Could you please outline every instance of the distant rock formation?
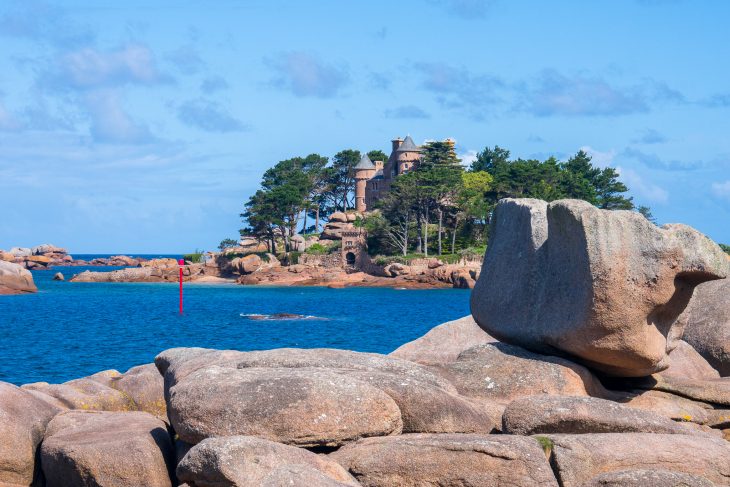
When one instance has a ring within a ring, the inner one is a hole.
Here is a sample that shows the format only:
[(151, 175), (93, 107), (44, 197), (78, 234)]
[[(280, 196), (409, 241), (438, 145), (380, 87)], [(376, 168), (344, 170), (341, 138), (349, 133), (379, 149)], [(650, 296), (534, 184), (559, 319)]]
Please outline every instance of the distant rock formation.
[(14, 263), (0, 260), (0, 294), (16, 294), (33, 293), (37, 291), (32, 275), (26, 268)]
[(686, 225), (667, 225), (658, 227), (636, 212), (600, 210), (586, 202), (578, 200), (562, 200), (549, 203), (532, 199), (507, 199), (500, 202), (495, 211), (493, 229), (481, 273), (471, 298), (472, 312), (478, 324), (496, 338), (543, 353), (567, 354), (596, 369), (617, 376), (644, 376), (668, 368), (668, 354), (683, 331), (674, 322), (685, 308), (695, 287), (702, 282), (727, 277), (730, 266), (723, 251), (707, 237)]

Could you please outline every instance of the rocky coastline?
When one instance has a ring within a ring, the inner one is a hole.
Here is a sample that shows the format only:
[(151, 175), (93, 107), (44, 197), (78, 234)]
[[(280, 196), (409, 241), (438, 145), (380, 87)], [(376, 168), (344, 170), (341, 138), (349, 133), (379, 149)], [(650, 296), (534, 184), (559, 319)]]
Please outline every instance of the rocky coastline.
[(633, 212), (600, 210), (576, 201), (504, 200), (495, 211), (497, 220), (483, 269), (471, 296), (472, 315), (440, 325), (387, 355), (331, 349), (279, 349), (250, 352), (177, 347), (159, 353), (152, 362), (122, 373), (112, 370), (60, 384), (0, 385), (0, 486), (82, 486), (239, 487), (299, 485), (388, 487), (429, 485), (599, 487), (722, 486), (730, 484), (730, 261), (717, 245), (693, 229), (679, 225), (657, 227)]

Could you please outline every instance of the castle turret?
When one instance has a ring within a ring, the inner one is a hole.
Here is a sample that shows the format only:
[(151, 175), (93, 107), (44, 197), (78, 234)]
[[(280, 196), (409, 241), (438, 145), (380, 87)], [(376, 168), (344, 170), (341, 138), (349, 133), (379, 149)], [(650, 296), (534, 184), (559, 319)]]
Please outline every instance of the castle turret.
[(395, 150), (397, 162), (397, 174), (403, 174), (414, 168), (420, 160), (421, 156), (421, 149), (415, 144), (410, 136), (407, 136), (399, 145), (397, 149)]
[(356, 185), (355, 186), (355, 207), (358, 212), (363, 212), (367, 209), (365, 201), (367, 181), (371, 179), (375, 175), (376, 167), (365, 153), (354, 168)]

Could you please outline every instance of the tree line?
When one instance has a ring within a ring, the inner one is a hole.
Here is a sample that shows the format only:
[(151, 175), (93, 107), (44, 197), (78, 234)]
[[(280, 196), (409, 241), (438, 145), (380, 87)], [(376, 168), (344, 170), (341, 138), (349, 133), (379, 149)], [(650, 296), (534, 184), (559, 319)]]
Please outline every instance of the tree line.
[[(590, 155), (581, 150), (564, 162), (550, 156), (547, 160), (511, 158), (509, 151), (498, 146), (484, 148), (468, 168), (463, 166), (450, 141), (435, 141), (423, 144), (421, 163), (413, 170), (395, 178), (390, 191), (375, 206), (374, 211), (357, 223), (367, 228), (369, 253), (373, 255), (445, 254), (483, 247), (486, 243), (491, 215), (498, 200), (507, 197), (531, 197), (549, 201), (565, 198), (582, 199), (603, 209), (626, 209), (638, 211), (653, 220), (649, 208), (635, 205), (632, 198), (626, 195), (628, 189), (614, 168), (593, 166)], [(284, 241), (285, 250), (290, 250), (290, 238), (300, 229), (306, 233), (318, 233), (322, 221), (334, 211), (346, 211), (354, 207), (354, 167), (362, 156), (359, 151), (349, 149), (338, 152), (331, 160), (317, 154), (281, 161), (264, 173), (260, 188), (247, 202), (242, 216), (249, 226), (240, 232), (267, 241), (275, 254), (277, 241)], [(370, 160), (387, 160), (386, 154), (381, 151), (369, 151)]]

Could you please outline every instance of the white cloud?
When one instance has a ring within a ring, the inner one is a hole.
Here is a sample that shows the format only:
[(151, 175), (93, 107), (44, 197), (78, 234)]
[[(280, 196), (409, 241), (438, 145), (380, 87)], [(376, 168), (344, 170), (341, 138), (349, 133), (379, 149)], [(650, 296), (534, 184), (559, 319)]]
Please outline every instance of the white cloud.
[(325, 63), (316, 56), (305, 52), (293, 51), (284, 53), (273, 59), (266, 60), (267, 64), (275, 71), (276, 76), (272, 81), (273, 86), (291, 91), (295, 95), (301, 97), (311, 97), (327, 98), (335, 96), (349, 81), (349, 74), (346, 66), (339, 66)]
[(585, 152), (591, 157), (591, 161), (593, 165), (604, 168), (612, 165), (613, 160), (616, 155), (616, 151), (612, 149), (608, 151), (599, 151), (589, 146), (583, 146), (579, 149)]
[(120, 143), (140, 143), (152, 141), (152, 137), (147, 127), (134, 121), (123, 109), (120, 96), (115, 90), (97, 90), (87, 94), (84, 98), (91, 120), (91, 133), (97, 141)]
[(474, 150), (468, 150), (464, 152), (457, 155), (462, 161), (462, 165), (468, 167), (476, 160), (478, 155), (478, 151)]
[(727, 180), (723, 182), (718, 182), (712, 183), (711, 188), (712, 186), (712, 192), (718, 197), (730, 199), (730, 180)]
[(626, 168), (620, 166), (616, 168), (620, 176), (621, 180), (625, 182), (631, 191), (633, 193), (645, 200), (649, 202), (663, 204), (668, 202), (669, 198), (668, 192), (664, 189), (652, 183), (645, 181), (641, 175), (632, 169)]
[(116, 50), (108, 51), (102, 51), (92, 48), (79, 49), (65, 54), (59, 59), (60, 81), (78, 89), (86, 89), (107, 86), (116, 86), (129, 83), (150, 84), (163, 81), (165, 77), (158, 71), (152, 51), (145, 46), (138, 44), (132, 44)]

